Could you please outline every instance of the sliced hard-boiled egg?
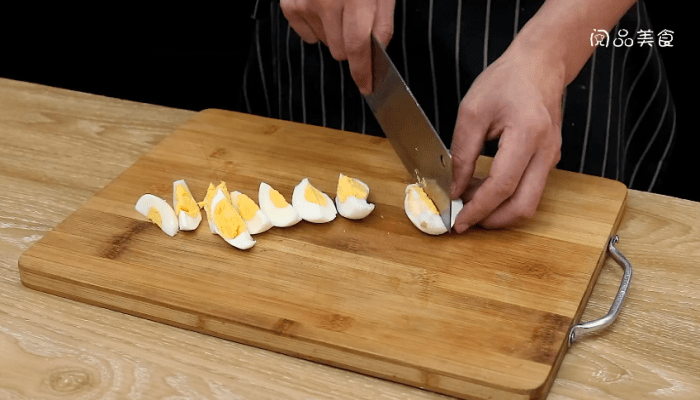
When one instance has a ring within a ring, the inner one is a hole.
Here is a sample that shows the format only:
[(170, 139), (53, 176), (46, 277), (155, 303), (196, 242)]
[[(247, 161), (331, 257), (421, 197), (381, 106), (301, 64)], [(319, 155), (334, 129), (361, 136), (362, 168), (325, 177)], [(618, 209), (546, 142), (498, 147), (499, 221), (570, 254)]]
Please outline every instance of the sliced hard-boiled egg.
[(294, 225), (299, 222), (301, 218), (293, 206), (289, 204), (286, 200), (280, 193), (265, 182), (260, 183), (258, 198), (260, 207), (264, 214), (267, 215), (273, 226), (280, 227), (288, 227)]
[(454, 226), (456, 219), (456, 218), (459, 213), (463, 208), (463, 201), (460, 199), (454, 199), (456, 200), (452, 200), (451, 207), (451, 227), (455, 227)]
[(178, 180), (173, 183), (173, 207), (179, 222), (179, 229), (185, 231), (195, 230), (199, 225), (202, 219), (201, 213), (199, 208), (193, 197), (189, 188), (184, 180)]
[(252, 235), (264, 232), (270, 229), (272, 226), (270, 219), (263, 213), (255, 202), (246, 195), (237, 191), (232, 191), (230, 195), (232, 203), (242, 218), (249, 233)]
[(293, 207), (304, 220), (315, 223), (323, 223), (331, 221), (336, 218), (337, 212), (332, 200), (328, 195), (320, 191), (310, 184), (307, 177), (295, 187), (292, 198)]
[(369, 187), (362, 181), (346, 176), (341, 173), (339, 177), (335, 202), (338, 212), (344, 217), (350, 219), (360, 219), (364, 218), (374, 210), (375, 205), (367, 202), (367, 198), (369, 193)]
[(229, 199), (228, 193), (218, 189), (211, 202), (211, 206), (207, 214), (212, 214), (212, 219), (215, 232), (219, 235), (227, 242), (235, 247), (243, 250), (251, 248), (256, 242), (247, 230), (244, 221), (233, 206)]
[(230, 202), (230, 196), (226, 186), (226, 183), (222, 181), (216, 187), (210, 182), (207, 192), (203, 201), (198, 203), (198, 206), (206, 211), (207, 215), (207, 220), (209, 224), (210, 230), (214, 234), (216, 233), (212, 218), (212, 214), (210, 212), (212, 202), (214, 197), (220, 188)]
[[(448, 232), (444, 224), (434, 203), (425, 192), (418, 184), (407, 185), (404, 205), (406, 214), (411, 221), (419, 230), (432, 235), (438, 235)], [(451, 224), (454, 225), (456, 217), (463, 207), (463, 203), (461, 199), (452, 200), (451, 211)]]
[(160, 227), (164, 232), (170, 236), (174, 236), (178, 232), (179, 228), (178, 219), (173, 209), (165, 200), (150, 194), (144, 194), (137, 202), (135, 208), (138, 212), (145, 216), (151, 221)]

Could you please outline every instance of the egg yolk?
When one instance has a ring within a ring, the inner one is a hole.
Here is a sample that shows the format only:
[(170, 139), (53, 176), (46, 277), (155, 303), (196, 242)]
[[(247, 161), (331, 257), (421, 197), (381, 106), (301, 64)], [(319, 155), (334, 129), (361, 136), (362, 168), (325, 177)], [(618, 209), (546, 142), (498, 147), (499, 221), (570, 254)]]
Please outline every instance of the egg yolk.
[(160, 213), (155, 207), (151, 207), (148, 212), (147, 214), (147, 218), (149, 219), (157, 225), (162, 228), (162, 217)]
[(349, 196), (353, 196), (361, 200), (368, 198), (368, 192), (364, 186), (356, 180), (347, 176), (342, 176), (339, 180), (338, 184), (337, 193), (338, 198), (341, 202), (345, 202)]
[(410, 202), (409, 206), (414, 214), (420, 214), (421, 210), (417, 207), (424, 208), (419, 206), (422, 205), (427, 206), (429, 211), (434, 214), (439, 215), (439, 213), (436, 207), (433, 202), (424, 191), (422, 187), (416, 186), (411, 189), (418, 194), (419, 198), (419, 204), (416, 204), (416, 202)]
[(201, 208), (207, 210), (207, 217), (210, 221), (211, 217), (208, 215), (208, 211), (211, 207), (212, 202), (215, 195), (218, 189), (221, 189), (229, 203), (231, 203), (230, 193), (227, 191), (226, 183), (222, 181), (219, 185), (215, 187), (212, 183), (210, 183), (207, 192), (203, 201), (196, 204)]
[(214, 207), (214, 222), (221, 236), (227, 239), (232, 239), (236, 237), (245, 230), (245, 226), (241, 217), (230, 202), (223, 199)]
[(288, 203), (280, 193), (274, 189), (270, 189), (269, 196), (273, 204), (278, 208), (284, 208), (288, 206)]
[(305, 199), (310, 202), (317, 204), (321, 206), (326, 206), (326, 199), (324, 195), (310, 184), (308, 184), (305, 190), (304, 195)]
[(178, 184), (176, 188), (176, 198), (177, 202), (175, 210), (176, 216), (180, 211), (184, 211), (187, 214), (192, 217), (196, 217), (197, 215), (198, 206), (192, 197), (182, 184)]
[(205, 209), (209, 209), (214, 196), (216, 192), (215, 187), (212, 183), (210, 183), (206, 193), (205, 197), (202, 202), (197, 203), (200, 208)]
[(248, 221), (252, 220), (255, 216), (259, 208), (254, 202), (254, 201), (247, 196), (243, 194), (239, 194), (237, 200), (237, 207), (241, 217), (245, 220)]

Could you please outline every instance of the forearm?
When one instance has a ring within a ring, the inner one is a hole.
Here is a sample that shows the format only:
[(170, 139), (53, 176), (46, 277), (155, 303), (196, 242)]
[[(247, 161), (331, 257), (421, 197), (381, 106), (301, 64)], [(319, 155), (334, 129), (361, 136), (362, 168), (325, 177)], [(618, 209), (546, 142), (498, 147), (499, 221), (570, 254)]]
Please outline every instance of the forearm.
[(558, 70), (566, 86), (573, 81), (592, 54), (595, 49), (591, 44), (591, 33), (596, 29), (603, 29), (609, 32), (637, 0), (547, 0), (544, 4), (518, 34), (512, 45), (546, 59), (546, 62), (555, 63), (559, 66)]

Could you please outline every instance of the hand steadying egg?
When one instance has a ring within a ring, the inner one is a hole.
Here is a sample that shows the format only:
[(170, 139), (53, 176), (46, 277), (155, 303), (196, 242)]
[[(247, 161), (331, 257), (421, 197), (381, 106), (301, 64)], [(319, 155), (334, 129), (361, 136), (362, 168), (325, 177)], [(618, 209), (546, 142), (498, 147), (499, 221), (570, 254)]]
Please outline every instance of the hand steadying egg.
[(144, 194), (136, 203), (135, 208), (138, 212), (145, 216), (151, 221), (157, 225), (167, 234), (172, 237), (178, 232), (179, 228), (178, 219), (173, 209), (165, 200), (150, 194)]
[(346, 176), (341, 173), (339, 176), (335, 201), (338, 213), (342, 216), (349, 219), (360, 219), (364, 218), (372, 212), (375, 208), (374, 204), (368, 203), (367, 199), (369, 192), (369, 187), (362, 181)]
[(259, 189), (259, 193), (258, 198), (260, 207), (263, 212), (270, 220), (273, 226), (280, 227), (288, 227), (294, 225), (299, 222), (301, 218), (295, 209), (285, 199), (280, 193), (265, 182), (261, 182)]
[(230, 193), (233, 206), (236, 208), (245, 223), (247, 229), (251, 235), (259, 234), (268, 230), (273, 226), (270, 220), (260, 209), (250, 197), (237, 191), (235, 191)]
[[(404, 205), (406, 214), (411, 221), (417, 228), (425, 233), (433, 235), (439, 235), (447, 232), (447, 229), (441, 219), (438, 211), (432, 200), (428, 197), (423, 188), (416, 184), (407, 185)], [(452, 200), (451, 213), (451, 223), (453, 227), (457, 215), (463, 207), (462, 199)]]
[(183, 231), (191, 231), (196, 229), (199, 225), (202, 219), (201, 213), (199, 208), (193, 197), (189, 188), (184, 180), (178, 180), (173, 183), (173, 207), (179, 222), (179, 229)]
[(228, 193), (218, 189), (211, 203), (211, 206), (207, 214), (211, 214), (215, 233), (221, 236), (226, 242), (239, 249), (245, 250), (251, 248), (256, 242), (247, 230), (244, 221), (233, 206), (229, 199)]
[(332, 200), (328, 195), (318, 190), (309, 183), (308, 178), (305, 178), (295, 187), (292, 198), (292, 203), (294, 208), (298, 213), (301, 218), (307, 221), (315, 223), (323, 223), (331, 221), (336, 218), (337, 212)]

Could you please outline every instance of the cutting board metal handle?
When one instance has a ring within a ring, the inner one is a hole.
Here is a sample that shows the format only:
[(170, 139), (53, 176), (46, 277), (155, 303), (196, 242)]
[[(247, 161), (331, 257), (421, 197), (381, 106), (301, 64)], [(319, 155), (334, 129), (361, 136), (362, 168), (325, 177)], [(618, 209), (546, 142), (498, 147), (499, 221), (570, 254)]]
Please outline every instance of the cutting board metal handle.
[(599, 319), (583, 323), (573, 326), (570, 332), (568, 342), (569, 346), (582, 337), (592, 334), (606, 328), (614, 322), (621, 310), (623, 302), (626, 296), (631, 282), (632, 274), (632, 265), (625, 257), (615, 246), (619, 239), (617, 235), (610, 237), (608, 245), (608, 251), (613, 259), (623, 268), (623, 277), (617, 294), (614, 301), (607, 314), (603, 317)]

